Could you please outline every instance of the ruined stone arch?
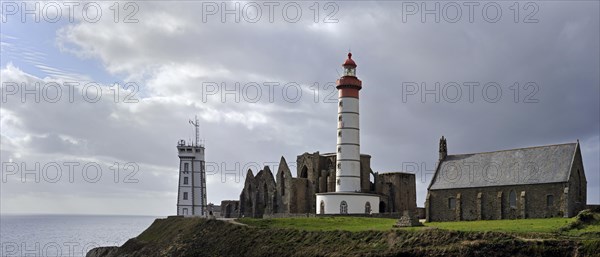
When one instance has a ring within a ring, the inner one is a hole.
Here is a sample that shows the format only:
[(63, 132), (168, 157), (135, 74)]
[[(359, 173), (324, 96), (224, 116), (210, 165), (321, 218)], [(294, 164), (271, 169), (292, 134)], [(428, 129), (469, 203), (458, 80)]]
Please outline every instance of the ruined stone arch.
[(308, 167), (305, 165), (304, 165), (301, 170), (300, 177), (301, 178), (308, 178)]

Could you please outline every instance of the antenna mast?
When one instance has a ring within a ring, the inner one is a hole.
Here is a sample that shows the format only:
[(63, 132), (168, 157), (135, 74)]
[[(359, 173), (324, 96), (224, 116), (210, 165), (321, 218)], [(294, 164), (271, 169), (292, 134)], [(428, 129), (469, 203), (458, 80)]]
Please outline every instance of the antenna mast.
[(189, 120), (189, 123), (195, 127), (195, 146), (200, 146), (199, 141), (200, 141), (199, 136), (199, 121), (197, 117), (197, 115), (195, 115), (195, 121)]

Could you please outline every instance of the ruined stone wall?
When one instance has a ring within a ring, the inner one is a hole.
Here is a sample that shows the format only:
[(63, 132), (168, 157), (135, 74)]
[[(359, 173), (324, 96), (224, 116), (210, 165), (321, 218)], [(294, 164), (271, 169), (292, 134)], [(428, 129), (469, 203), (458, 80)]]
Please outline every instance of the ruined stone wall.
[(418, 219), (425, 219), (426, 217), (426, 215), (425, 208), (421, 207), (417, 207), (417, 215)]
[(292, 191), (293, 197), (290, 203), (289, 202), (290, 208), (290, 213), (310, 213), (311, 207), (315, 203), (314, 194), (315, 193), (311, 194), (310, 184), (307, 178), (294, 178), (292, 181), (293, 187)]
[(268, 166), (265, 166), (264, 169), (259, 172), (255, 178), (257, 186), (257, 193), (255, 210), (254, 217), (262, 217), (263, 214), (268, 213), (273, 213), (277, 210), (276, 191), (277, 193), (276, 184), (273, 175)]
[(371, 186), (371, 182), (370, 180), (372, 171), (370, 167), (371, 156), (367, 155), (361, 154), (360, 159), (360, 164), (361, 188), (361, 192), (366, 193), (372, 193)]
[(278, 169), (277, 175), (277, 201), (278, 207), (275, 213), (287, 213), (291, 212), (290, 209), (290, 203), (294, 197), (293, 190), (293, 181), (292, 183), (293, 178), (291, 172), (283, 156), (281, 158)]
[(414, 213), (416, 210), (416, 187), (415, 174), (395, 172), (396, 173), (382, 173), (377, 175), (377, 182), (375, 186), (376, 193), (382, 196), (380, 204), (380, 211), (389, 212), (396, 212), (401, 213), (406, 210), (410, 211)]
[(266, 167), (258, 173), (255, 178), (253, 175), (251, 170), (248, 171), (248, 175), (246, 177), (245, 185), (240, 196), (240, 216), (245, 217), (251, 217), (260, 218), (266, 213), (273, 213), (277, 211), (278, 207), (277, 189), (273, 175), (268, 166), (264, 166)]
[(239, 210), (239, 208), (240, 202), (236, 200), (222, 200), (221, 203), (220, 209), (220, 213), (223, 218), (235, 218), (239, 217), (240, 208)]
[(245, 183), (241, 193), (240, 194), (240, 210), (239, 217), (252, 217), (254, 209), (255, 188), (255, 184), (253, 172), (249, 169), (247, 172)]
[(319, 180), (319, 184), (318, 193), (329, 192), (335, 192), (336, 178), (336, 155), (331, 155), (333, 156), (322, 157), (323, 164)]

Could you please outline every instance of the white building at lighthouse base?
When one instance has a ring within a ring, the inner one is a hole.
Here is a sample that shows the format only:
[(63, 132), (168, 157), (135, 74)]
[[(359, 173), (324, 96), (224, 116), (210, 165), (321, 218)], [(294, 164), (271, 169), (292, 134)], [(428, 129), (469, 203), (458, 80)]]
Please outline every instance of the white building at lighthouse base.
[(378, 206), (380, 199), (379, 195), (363, 193), (347, 192), (329, 192), (325, 193), (316, 193), (317, 214), (366, 214), (379, 213), (379, 209)]

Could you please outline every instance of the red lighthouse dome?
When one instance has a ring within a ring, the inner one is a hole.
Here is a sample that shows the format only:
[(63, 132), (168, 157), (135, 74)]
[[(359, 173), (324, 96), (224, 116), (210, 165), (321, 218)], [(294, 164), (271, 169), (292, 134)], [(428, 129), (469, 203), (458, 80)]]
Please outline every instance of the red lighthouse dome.
[(352, 59), (352, 53), (348, 53), (348, 57), (342, 66), (348, 66), (357, 67), (356, 63)]

